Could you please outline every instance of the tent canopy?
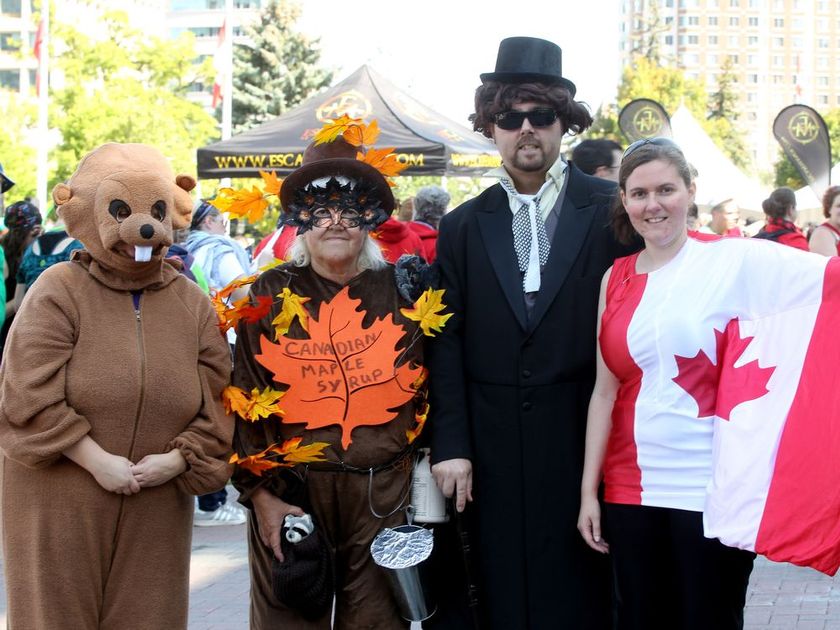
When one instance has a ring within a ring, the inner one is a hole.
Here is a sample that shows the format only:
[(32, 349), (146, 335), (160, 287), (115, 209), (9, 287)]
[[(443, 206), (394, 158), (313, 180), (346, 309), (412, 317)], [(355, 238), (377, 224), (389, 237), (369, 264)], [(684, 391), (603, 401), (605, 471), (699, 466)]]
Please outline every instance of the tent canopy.
[(286, 175), (301, 164), (303, 151), (324, 123), (344, 114), (369, 121), (376, 119), (381, 131), (376, 147), (394, 147), (399, 161), (408, 164), (405, 175), (457, 175), (478, 176), (501, 163), (493, 143), (483, 136), (435, 112), (399, 89), (365, 64), (342, 81), (277, 118), (229, 139), (197, 150), (198, 178), (258, 177), (260, 169)]
[(735, 199), (742, 211), (749, 211), (757, 217), (763, 217), (761, 202), (766, 196), (767, 190), (757, 181), (744, 174), (718, 147), (684, 105), (680, 106), (671, 118), (671, 125), (674, 139), (682, 149), (687, 160), (698, 170), (696, 202), (704, 210), (728, 198)]

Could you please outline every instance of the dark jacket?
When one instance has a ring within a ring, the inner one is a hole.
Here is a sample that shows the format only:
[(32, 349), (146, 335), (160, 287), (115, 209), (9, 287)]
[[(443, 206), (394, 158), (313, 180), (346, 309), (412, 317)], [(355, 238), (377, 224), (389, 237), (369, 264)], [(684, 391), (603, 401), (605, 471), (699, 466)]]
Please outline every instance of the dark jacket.
[(608, 210), (616, 190), (613, 183), (586, 175), (570, 164), (565, 197), (533, 313), (527, 316), (511, 228), (512, 216), (505, 191), (497, 184), (442, 218), (437, 251), (446, 302), (455, 314), (430, 347), (431, 401), (430, 426), (433, 462), (465, 456), (473, 461), (475, 502), (469, 509), (473, 513), (483, 620), (486, 628), (611, 628), (611, 584), (608, 560), (586, 547), (576, 529), (584, 449), (586, 414), (594, 381), (597, 305), (601, 278), (615, 258), (629, 253), (616, 243), (607, 225)]

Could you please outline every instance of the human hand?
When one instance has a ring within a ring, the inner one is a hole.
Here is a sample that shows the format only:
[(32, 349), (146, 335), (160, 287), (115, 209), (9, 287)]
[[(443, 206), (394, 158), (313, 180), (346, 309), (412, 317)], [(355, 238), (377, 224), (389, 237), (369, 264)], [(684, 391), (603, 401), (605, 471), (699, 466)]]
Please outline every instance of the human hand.
[(444, 496), (448, 498), (455, 496), (455, 507), (458, 512), (463, 512), (468, 501), (472, 502), (472, 465), (469, 459), (457, 458), (439, 462), (430, 468), (434, 479)]
[(108, 491), (127, 495), (131, 495), (140, 491), (141, 487), (131, 472), (132, 462), (125, 458), (102, 451), (91, 463), (89, 470), (101, 487)]
[(187, 466), (184, 457), (178, 449), (173, 449), (167, 453), (146, 455), (138, 463), (131, 466), (131, 471), (135, 479), (141, 487), (151, 487), (163, 484), (185, 471)]
[(282, 553), (280, 539), (283, 522), (287, 514), (301, 516), (305, 513), (300, 507), (289, 504), (262, 488), (255, 492), (252, 498), (260, 538), (264, 545), (272, 549), (277, 560), (283, 563), (284, 557)]
[(609, 552), (609, 545), (601, 538), (601, 508), (596, 496), (588, 496), (581, 499), (581, 505), (577, 527), (587, 545), (600, 553), (605, 554)]

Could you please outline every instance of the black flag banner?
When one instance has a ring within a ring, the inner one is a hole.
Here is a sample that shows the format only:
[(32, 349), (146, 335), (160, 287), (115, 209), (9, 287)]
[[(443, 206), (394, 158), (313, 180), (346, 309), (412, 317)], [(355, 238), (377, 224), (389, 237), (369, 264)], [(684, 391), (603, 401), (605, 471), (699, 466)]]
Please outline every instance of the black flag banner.
[(779, 113), (773, 123), (773, 133), (787, 156), (815, 194), (819, 200), (830, 184), (831, 156), (830, 139), (826, 123), (818, 112), (805, 105), (796, 104), (784, 108)]
[(661, 136), (672, 138), (669, 115), (661, 104), (651, 99), (641, 98), (629, 102), (624, 106), (619, 114), (619, 127), (630, 142), (634, 142), (640, 139)]

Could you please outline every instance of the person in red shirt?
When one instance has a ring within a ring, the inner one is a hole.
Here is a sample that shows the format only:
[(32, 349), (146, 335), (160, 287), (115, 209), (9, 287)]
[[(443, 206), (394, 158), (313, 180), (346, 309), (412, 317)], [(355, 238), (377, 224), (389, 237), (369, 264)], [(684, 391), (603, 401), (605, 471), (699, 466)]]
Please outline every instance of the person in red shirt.
[(423, 256), (428, 263), (432, 263), (436, 256), (436, 245), (438, 233), (438, 226), (441, 218), (446, 211), (450, 201), (450, 195), (442, 187), (431, 185), (420, 189), (414, 199), (414, 220), (407, 224), (410, 229), (421, 238), (423, 249)]
[(787, 187), (782, 187), (773, 191), (768, 199), (761, 203), (767, 219), (766, 225), (754, 237), (770, 240), (809, 252), (808, 242), (801, 230), (793, 222), (796, 217), (796, 201), (794, 191)]
[(708, 227), (700, 230), (703, 233), (712, 233), (723, 236), (731, 236), (740, 237), (744, 235), (739, 225), (740, 219), (740, 210), (735, 200), (728, 198), (714, 205), (710, 210), (712, 219)]
[(407, 225), (391, 216), (371, 234), (379, 246), (386, 260), (391, 263), (395, 263), (403, 255), (417, 255), (423, 257), (423, 243), (418, 235), (413, 232)]
[(835, 185), (828, 188), (824, 194), (822, 201), (823, 213), (827, 220), (821, 225), (815, 228), (811, 235), (809, 244), (810, 251), (827, 256), (840, 255), (840, 186)]

